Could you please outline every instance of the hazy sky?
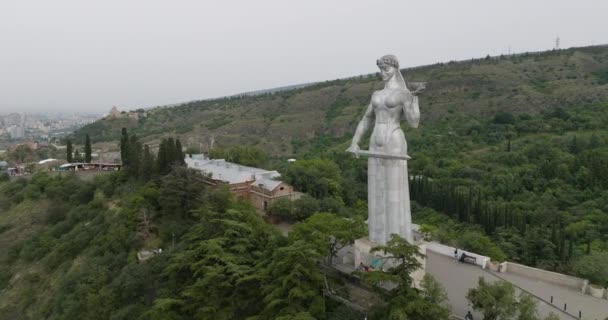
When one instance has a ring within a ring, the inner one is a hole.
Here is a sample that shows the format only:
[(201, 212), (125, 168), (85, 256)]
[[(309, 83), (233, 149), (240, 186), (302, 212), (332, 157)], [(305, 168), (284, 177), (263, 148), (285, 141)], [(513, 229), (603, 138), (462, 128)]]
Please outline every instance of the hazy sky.
[(551, 50), (558, 35), (563, 48), (608, 43), (608, 0), (515, 0), (375, 1), (289, 0), (275, 1), (253, 0), (246, 1), (164, 0), (102, 0), (94, 1), (72, 0), (0, 0), (0, 113), (15, 111), (84, 111), (107, 112), (114, 105), (124, 109), (162, 105), (281, 86), (347, 77), (376, 71), (375, 60), (386, 53), (396, 54), (403, 67), (507, 53), (510, 45), (512, 52)]

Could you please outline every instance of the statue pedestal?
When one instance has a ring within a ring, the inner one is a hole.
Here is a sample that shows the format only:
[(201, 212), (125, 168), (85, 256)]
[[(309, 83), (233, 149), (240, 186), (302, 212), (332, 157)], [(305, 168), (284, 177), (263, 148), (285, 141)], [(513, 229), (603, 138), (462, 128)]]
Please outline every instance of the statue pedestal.
[[(388, 256), (381, 252), (370, 253), (371, 249), (379, 245), (366, 237), (355, 240), (353, 247), (354, 249), (353, 255), (354, 259), (354, 267), (357, 268), (362, 264), (369, 267), (373, 270), (379, 270), (386, 271), (394, 266), (393, 260), (387, 262), (381, 258)], [(413, 286), (420, 289), (420, 284), (425, 274), (426, 260), (425, 258), (417, 258), (422, 265), (421, 268), (412, 273)], [(415, 243), (418, 248), (420, 253), (424, 255), (426, 254), (426, 245), (424, 241), (420, 241)]]

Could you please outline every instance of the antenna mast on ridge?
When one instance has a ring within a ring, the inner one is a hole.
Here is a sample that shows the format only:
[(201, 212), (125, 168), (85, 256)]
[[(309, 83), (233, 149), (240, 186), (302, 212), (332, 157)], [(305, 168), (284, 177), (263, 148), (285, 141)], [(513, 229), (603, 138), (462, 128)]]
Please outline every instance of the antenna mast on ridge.
[(558, 35), (555, 40), (555, 45), (554, 49), (557, 50), (561, 49), (560, 48), (560, 39)]

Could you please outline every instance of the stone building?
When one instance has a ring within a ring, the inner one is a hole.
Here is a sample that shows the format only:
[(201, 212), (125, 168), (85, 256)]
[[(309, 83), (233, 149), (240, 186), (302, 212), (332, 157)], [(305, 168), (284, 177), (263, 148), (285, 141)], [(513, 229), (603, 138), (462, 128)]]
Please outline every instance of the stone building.
[(224, 159), (209, 159), (200, 153), (199, 155), (186, 156), (185, 160), (188, 168), (199, 170), (205, 173), (205, 183), (212, 186), (217, 186), (221, 184), (227, 184), (231, 192), (237, 197), (243, 199), (249, 199), (260, 214), (265, 214), (270, 204), (280, 199), (296, 200), (301, 194), (294, 191), (292, 186), (279, 180), (280, 175), (277, 171), (273, 171), (245, 166), (225, 161)]
[(116, 106), (113, 106), (110, 112), (109, 116), (115, 118), (120, 117), (121, 113)]

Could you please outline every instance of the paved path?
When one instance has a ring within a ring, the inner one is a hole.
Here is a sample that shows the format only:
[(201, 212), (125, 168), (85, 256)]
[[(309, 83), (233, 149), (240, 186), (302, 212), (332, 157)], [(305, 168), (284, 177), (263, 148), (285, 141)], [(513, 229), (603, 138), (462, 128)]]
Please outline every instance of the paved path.
[(496, 274), (501, 278), (508, 281), (549, 302), (553, 295), (553, 304), (563, 309), (565, 302), (567, 305), (567, 311), (572, 314), (578, 317), (579, 311), (581, 311), (583, 319), (602, 320), (608, 317), (608, 300), (596, 298), (592, 297), (570, 287), (562, 286), (544, 281), (507, 272)]
[[(470, 309), (466, 296), (468, 289), (476, 287), (480, 276), (489, 281), (500, 281), (498, 277), (476, 266), (456, 262), (453, 258), (427, 251), (426, 270), (438, 280), (446, 289), (453, 313), (457, 315), (464, 315)], [(578, 308), (583, 308), (583, 319), (602, 320), (608, 315), (608, 300), (602, 300), (588, 296), (569, 288), (556, 285), (507, 273), (501, 273), (500, 276), (519, 287), (535, 295), (549, 300), (552, 293), (555, 298), (554, 303), (560, 303), (563, 309), (563, 301), (573, 301), (568, 304), (568, 311), (578, 316), (578, 309), (573, 309), (575, 304)], [(560, 311), (560, 309), (545, 302), (537, 299), (539, 315), (544, 318), (553, 311), (560, 319), (571, 320), (577, 318)], [(483, 319), (482, 315), (474, 313), (475, 319)], [(519, 295), (520, 290), (516, 288), (516, 294)]]

